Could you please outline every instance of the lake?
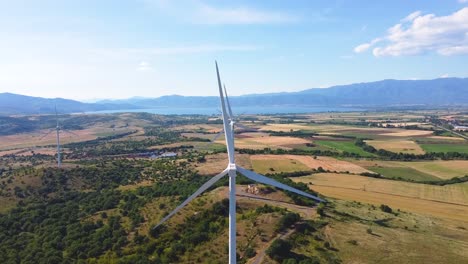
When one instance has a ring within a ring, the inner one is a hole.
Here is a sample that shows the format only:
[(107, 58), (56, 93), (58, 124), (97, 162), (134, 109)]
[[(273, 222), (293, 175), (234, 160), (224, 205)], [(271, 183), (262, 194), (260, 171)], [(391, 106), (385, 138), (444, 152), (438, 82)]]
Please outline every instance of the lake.
[[(247, 114), (294, 114), (309, 113), (332, 112), (364, 111), (367, 109), (348, 107), (318, 107), (296, 106), (259, 106), (255, 107), (247, 106), (245, 107), (233, 107), (233, 112), (238, 115)], [(159, 107), (161, 108), (141, 109), (129, 109), (86, 112), (91, 114), (96, 113), (112, 113), (135, 112), (142, 112), (166, 115), (217, 115), (221, 113), (220, 108), (212, 107)]]

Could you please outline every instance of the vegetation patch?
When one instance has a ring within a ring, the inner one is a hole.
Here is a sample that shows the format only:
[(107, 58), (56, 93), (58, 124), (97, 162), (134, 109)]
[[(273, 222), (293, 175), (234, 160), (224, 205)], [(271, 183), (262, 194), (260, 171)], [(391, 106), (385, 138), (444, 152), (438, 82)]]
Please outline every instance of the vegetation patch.
[(458, 144), (436, 144), (438, 143), (432, 144), (425, 144), (427, 143), (420, 144), (423, 149), (427, 152), (441, 153), (456, 152), (461, 153), (468, 154), (468, 144), (462, 143), (461, 142)]
[(375, 155), (365, 151), (361, 148), (355, 145), (353, 141), (333, 141), (315, 140), (317, 141), (313, 141), (319, 145), (323, 146), (342, 152), (354, 153), (364, 157), (370, 157)]
[(407, 167), (369, 167), (368, 169), (372, 171), (376, 172), (382, 175), (387, 178), (402, 179), (414, 181), (437, 181), (441, 179), (439, 178), (429, 174), (424, 173), (415, 169)]

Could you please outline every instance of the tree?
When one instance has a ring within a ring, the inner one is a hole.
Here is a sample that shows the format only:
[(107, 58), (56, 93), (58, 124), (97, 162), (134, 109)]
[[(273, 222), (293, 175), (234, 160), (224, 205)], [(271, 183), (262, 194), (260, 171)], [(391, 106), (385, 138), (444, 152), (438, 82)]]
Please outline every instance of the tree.
[(290, 250), (292, 249), (292, 246), (290, 242), (285, 240), (280, 239), (276, 239), (267, 250), (266, 252), (270, 258), (280, 261), (281, 260), (282, 260), (290, 254)]
[(392, 213), (392, 208), (387, 205), (383, 204), (380, 206), (380, 209), (384, 212), (388, 213)]

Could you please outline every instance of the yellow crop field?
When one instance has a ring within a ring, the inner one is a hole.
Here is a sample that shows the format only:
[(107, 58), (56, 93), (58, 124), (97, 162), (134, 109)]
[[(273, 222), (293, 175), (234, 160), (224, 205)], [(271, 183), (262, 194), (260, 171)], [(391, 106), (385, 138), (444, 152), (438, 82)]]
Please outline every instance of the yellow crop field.
[[(256, 149), (260, 149), (269, 148), (276, 149), (280, 148), (287, 149), (291, 149), (290, 145), (299, 145), (304, 144), (312, 142), (302, 138), (291, 137), (271, 136), (258, 136), (260, 135), (251, 136), (242, 134), (241, 136), (236, 137), (235, 142), (237, 148)], [(225, 144), (225, 140), (223, 138), (219, 138), (216, 142), (221, 144)]]
[(442, 160), (428, 161), (414, 161), (410, 162), (394, 161), (381, 161), (359, 160), (353, 160), (352, 162), (366, 168), (368, 167), (397, 168), (406, 167), (411, 168), (424, 173), (429, 174), (442, 179), (449, 179), (455, 177), (459, 177), (468, 174), (468, 160), (450, 160), (446, 161)]
[(276, 159), (268, 159), (254, 158), (257, 156), (252, 156), (251, 159), (252, 166), (255, 171), (263, 174), (267, 173), (284, 172), (305, 171), (311, 169), (295, 159), (288, 158)]
[(264, 160), (268, 161), (272, 163), (282, 160), (288, 159), (297, 161), (305, 165), (310, 169), (317, 169), (321, 167), (325, 170), (341, 172), (360, 173), (367, 172), (371, 172), (358, 165), (353, 164), (353, 163), (329, 157), (318, 156), (315, 158), (311, 156), (293, 155), (255, 155), (251, 156), (251, 160)]
[(423, 149), (416, 143), (414, 141), (408, 140), (366, 140), (365, 142), (369, 145), (370, 145), (377, 149), (382, 149), (397, 153), (402, 152), (402, 153), (419, 154), (423, 154), (425, 153)]
[(311, 130), (311, 127), (305, 124), (268, 124), (266, 125), (261, 127), (260, 130), (267, 131), (274, 131), (281, 132), (279, 131), (288, 132), (292, 130), (294, 131), (301, 130)]
[(404, 137), (421, 136), (427, 136), (433, 134), (433, 131), (419, 130), (400, 130), (392, 129), (396, 131), (393, 131), (389, 133), (380, 134), (384, 136), (400, 137)]
[(351, 200), (379, 205), (386, 204), (394, 208), (421, 214), (426, 214), (441, 218), (444, 218), (468, 222), (468, 188), (467, 183), (442, 186), (438, 186), (405, 182), (372, 178), (361, 176), (342, 174), (323, 173), (310, 176), (291, 178), (297, 182), (311, 183), (310, 188), (324, 195), (345, 200)]

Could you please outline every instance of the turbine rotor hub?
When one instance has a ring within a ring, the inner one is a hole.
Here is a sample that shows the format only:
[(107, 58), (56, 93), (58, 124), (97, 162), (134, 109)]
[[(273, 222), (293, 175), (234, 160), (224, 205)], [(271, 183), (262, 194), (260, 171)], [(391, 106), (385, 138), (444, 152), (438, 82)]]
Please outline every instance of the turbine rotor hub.
[(235, 163), (229, 163), (228, 165), (228, 169), (231, 171), (237, 171), (237, 168)]

